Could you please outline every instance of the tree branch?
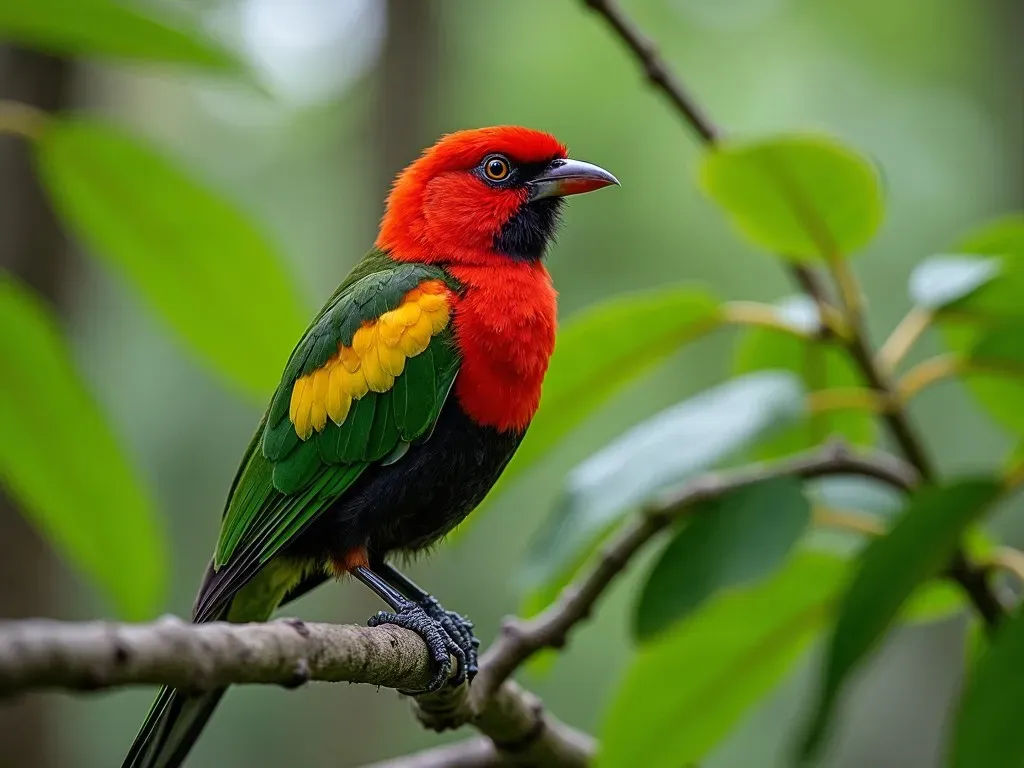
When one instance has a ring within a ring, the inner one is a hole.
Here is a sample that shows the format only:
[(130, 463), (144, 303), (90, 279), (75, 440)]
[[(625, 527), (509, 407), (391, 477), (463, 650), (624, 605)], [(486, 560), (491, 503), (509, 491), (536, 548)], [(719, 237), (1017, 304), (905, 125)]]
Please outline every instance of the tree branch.
[[(414, 690), (424, 688), (430, 679), (430, 659), (425, 645), (416, 633), (390, 625), (368, 627), (307, 623), (292, 619), (259, 624), (192, 624), (171, 616), (150, 624), (132, 625), (101, 622), (71, 623), (43, 620), (0, 622), (0, 699), (30, 690), (61, 689), (92, 691), (128, 685), (165, 684), (195, 692), (236, 684), (259, 683), (294, 687), (310, 681), (351, 682)], [(508, 765), (586, 766), (596, 750), (592, 738), (553, 718), (534, 695), (509, 682), (496, 691), (472, 722), (489, 740), (495, 753)]]
[(534, 618), (526, 621), (515, 619), (507, 620), (498, 638), (481, 659), (479, 673), (469, 691), (470, 709), (478, 708), (522, 663), (539, 650), (547, 647), (558, 648), (565, 645), (569, 631), (588, 616), (597, 601), (611, 582), (623, 572), (634, 556), (648, 541), (678, 518), (689, 513), (696, 503), (709, 500), (765, 480), (785, 476), (812, 478), (826, 475), (849, 474), (870, 477), (905, 491), (912, 489), (919, 479), (914, 469), (897, 458), (883, 454), (859, 455), (852, 453), (843, 443), (833, 442), (818, 450), (786, 459), (719, 473), (710, 473), (696, 478), (677, 491), (649, 505), (644, 513), (623, 528), (606, 547), (592, 571), (581, 580), (565, 589), (556, 603)]
[[(628, 18), (614, 0), (581, 0), (605, 20), (632, 51), (653, 85), (665, 94), (705, 144), (712, 145), (720, 139), (722, 132), (702, 110), (661, 58), (654, 46)], [(848, 311), (849, 334), (841, 340), (871, 388), (890, 401), (894, 396), (894, 387), (887, 372), (877, 366), (859, 317), (859, 296), (851, 295), (851, 276), (843, 262), (833, 263), (840, 286), (840, 296)], [(994, 627), (1005, 614), (1005, 609), (987, 582), (984, 570), (971, 563), (960, 549), (949, 564), (948, 573), (962, 586), (989, 627)], [(929, 457), (904, 408), (894, 408), (882, 416), (898, 447), (926, 481), (934, 479), (935, 474)], [(800, 265), (788, 262), (789, 272), (806, 293), (814, 299), (823, 318), (830, 314), (831, 306), (827, 291), (816, 272)]]

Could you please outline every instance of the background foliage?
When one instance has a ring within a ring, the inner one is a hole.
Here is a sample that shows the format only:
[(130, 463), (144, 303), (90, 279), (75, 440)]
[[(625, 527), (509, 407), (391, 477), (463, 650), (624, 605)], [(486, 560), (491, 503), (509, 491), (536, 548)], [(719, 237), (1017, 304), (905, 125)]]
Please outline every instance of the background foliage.
[[(705, 766), (789, 764), (818, 701), (831, 704), (843, 678), (894, 620), (902, 626), (852, 687), (821, 765), (935, 766), (955, 730), (954, 765), (994, 765), (1021, 750), (1004, 715), (1017, 706), (1021, 621), (1010, 625), (970, 676), (956, 729), (946, 718), (963, 667), (966, 612), (958, 592), (932, 592), (900, 606), (942, 563), (957, 539), (988, 508), (1021, 427), (1019, 368), (1024, 221), (983, 222), (1021, 207), (1021, 114), (1015, 109), (1009, 3), (960, 0), (884, 2), (627, 2), (734, 138), (705, 156), (639, 81), (634, 66), (577, 2), (434, 3), (425, 36), (430, 98), (389, 103), (389, 75), (402, 20), (386, 2), (209, 2), (196, 5), (14, 0), (0, 9), (0, 37), (83, 58), (80, 98), (91, 116), (15, 117), (58, 213), (82, 254), (63, 340), (45, 306), (8, 278), (0, 286), (0, 476), (68, 563), (61, 616), (185, 614), (214, 538), (222, 497), (263, 402), (302, 323), (371, 241), (387, 178), (441, 131), (515, 121), (548, 129), (623, 180), (623, 190), (574, 202), (551, 265), (567, 317), (537, 423), (498, 492), (444, 553), (413, 570), (447, 602), (472, 615), (485, 641), (524, 595), (530, 611), (547, 602), (609, 531), (655, 491), (722, 462), (785, 455), (836, 432), (861, 445), (881, 441), (875, 417), (855, 409), (819, 411), (814, 393), (864, 384), (845, 356), (816, 338), (817, 310), (787, 287), (777, 258), (824, 263), (852, 254), (868, 293), (871, 330), (881, 340), (912, 305), (938, 326), (910, 356), (913, 363), (948, 348), (983, 373), (928, 390), (912, 407), (944, 474), (956, 480), (913, 497), (891, 536), (870, 545), (855, 579), (852, 559), (864, 540), (809, 530), (813, 509), (852, 508), (888, 519), (897, 513), (876, 488), (771, 482), (748, 488), (702, 510), (625, 582), (564, 656), (530, 683), (560, 716), (602, 737), (601, 765), (665, 764), (700, 758)], [(306, 691), (236, 691), (200, 744), (193, 765), (357, 764), (426, 743), (394, 694), (325, 687)], [(77, 766), (117, 761), (147, 705), (147, 692), (55, 703), (54, 731)], [(294, 607), (303, 617), (357, 621), (376, 607), (357, 589), (326, 588)], [(738, 305), (714, 297), (777, 302), (772, 327), (735, 331)], [(1011, 544), (1020, 538), (1019, 518), (1008, 508), (993, 521), (992, 534)], [(559, 45), (532, 46), (540, 19), (559, 32)], [(494, 26), (517, 45), (494, 49)], [(843, 616), (827, 651), (836, 605)]]

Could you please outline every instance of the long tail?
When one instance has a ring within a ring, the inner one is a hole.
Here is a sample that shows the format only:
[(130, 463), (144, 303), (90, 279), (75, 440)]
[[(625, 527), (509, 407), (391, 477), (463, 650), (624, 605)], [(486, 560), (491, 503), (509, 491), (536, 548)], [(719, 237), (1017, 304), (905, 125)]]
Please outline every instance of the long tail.
[[(198, 695), (190, 695), (165, 686), (159, 693), (122, 764), (122, 768), (179, 768), (227, 689), (223, 688)], [(315, 572), (304, 579), (307, 569), (288, 563), (273, 561), (255, 575), (226, 605), (214, 603), (205, 608), (204, 595), (215, 589), (219, 575), (208, 570), (197, 604), (196, 621), (203, 622), (222, 619), (234, 622), (266, 621), (278, 605), (291, 600), (323, 581), (324, 575)]]
[(121, 768), (176, 768), (182, 764), (226, 690), (222, 689), (196, 696), (186, 695), (174, 689), (165, 687), (161, 689)]

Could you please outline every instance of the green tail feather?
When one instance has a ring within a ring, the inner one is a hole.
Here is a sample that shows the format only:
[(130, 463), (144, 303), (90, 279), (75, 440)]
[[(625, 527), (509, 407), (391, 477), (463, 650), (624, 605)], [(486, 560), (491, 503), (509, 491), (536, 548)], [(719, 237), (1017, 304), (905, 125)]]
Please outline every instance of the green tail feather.
[[(164, 686), (160, 691), (147, 717), (122, 764), (122, 768), (179, 768), (227, 689), (223, 688), (199, 695), (189, 695)], [(228, 610), (217, 618), (239, 623), (267, 620), (289, 592), (309, 574), (309, 568), (294, 562), (271, 561), (234, 597)]]

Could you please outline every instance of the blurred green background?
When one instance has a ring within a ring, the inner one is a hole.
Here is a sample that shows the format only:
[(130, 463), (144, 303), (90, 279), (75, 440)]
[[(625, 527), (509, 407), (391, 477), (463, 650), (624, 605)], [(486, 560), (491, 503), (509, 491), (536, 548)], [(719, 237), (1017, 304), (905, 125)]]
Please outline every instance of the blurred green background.
[[(568, 144), (574, 156), (599, 163), (619, 176), (622, 189), (572, 201), (549, 265), (560, 292), (563, 316), (613, 293), (683, 281), (706, 282), (725, 297), (772, 300), (793, 290), (773, 260), (742, 243), (694, 183), (698, 148), (678, 118), (641, 80), (636, 65), (599, 21), (573, 0), (189, 0), (176, 3), (250, 58), (268, 93), (172, 70), (75, 63), (67, 72), (67, 104), (115, 119), (152, 138), (237, 201), (279, 241), (314, 310), (371, 243), (390, 178), (441, 133), (465, 127), (514, 122), (551, 131)], [(904, 285), (914, 262), (943, 250), (973, 223), (1024, 205), (1023, 3), (1009, 0), (633, 0), (624, 3), (718, 122), (740, 135), (807, 126), (835, 133), (873, 156), (883, 165), (890, 203), (883, 233), (854, 265), (865, 284), (875, 339), (890, 329), (909, 306)], [(258, 418), (259, 406), (224, 388), (115, 277), (74, 256), (62, 263), (55, 287), (81, 368), (156, 496), (173, 547), (171, 613), (186, 614), (215, 539), (223, 496)], [(526, 541), (548, 511), (561, 476), (573, 462), (641, 417), (727, 376), (733, 338), (720, 334), (696, 344), (606, 408), (548, 460), (488, 505), (465, 534), (410, 570), (449, 607), (472, 615), (485, 646), (521, 596), (519, 570)], [(314, 685), (295, 691), (249, 688), (232, 690), (195, 750), (189, 766), (353, 766), (438, 743), (441, 737), (421, 731), (396, 692), (365, 687)], [(961, 624), (955, 622), (898, 632), (857, 687), (824, 765), (926, 768), (937, 764), (939, 736), (962, 664)], [(42, 696), (0, 706), (0, 730), (40, 767), (118, 765), (150, 702), (150, 690), (78, 698)], [(627, 595), (643, 564), (613, 592), (548, 675), (524, 679), (560, 718), (593, 732), (629, 653)], [(102, 616), (107, 610), (4, 505), (0, 506), (1, 618), (45, 614), (74, 620)], [(914, 410), (927, 435), (942, 445), (942, 468), (964, 470), (1001, 457), (1009, 444), (955, 383), (928, 390)], [(707, 763), (711, 768), (784, 765), (812, 664), (797, 674)], [(365, 589), (331, 584), (287, 609), (307, 619), (361, 622), (379, 607)], [(1019, 544), (1024, 532), (1003, 519), (1002, 535)], [(914, 358), (939, 348), (930, 338)]]

